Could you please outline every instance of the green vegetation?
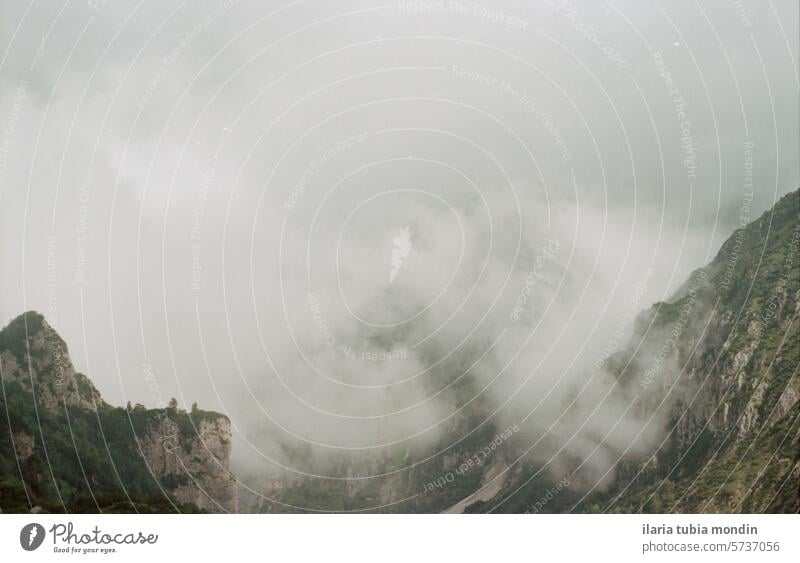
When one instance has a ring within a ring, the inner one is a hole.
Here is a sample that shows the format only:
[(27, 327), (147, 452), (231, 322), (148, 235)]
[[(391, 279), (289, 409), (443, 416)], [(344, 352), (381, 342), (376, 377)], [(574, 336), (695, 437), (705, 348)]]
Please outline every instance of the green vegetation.
[[(29, 312), (13, 320), (0, 334), (0, 353), (11, 353), (19, 368), (15, 374), (5, 365), (0, 403), (0, 512), (27, 512), (36, 507), (47, 512), (197, 512), (197, 507), (178, 503), (169, 492), (189, 483), (189, 477), (170, 473), (160, 479), (155, 476), (161, 468), (148, 468), (141, 447), (164, 448), (163, 440), (170, 440), (170, 446), (189, 449), (197, 432), (195, 426), (206, 420), (218, 419), (222, 415), (193, 408), (191, 414), (179, 409), (174, 399), (166, 409), (147, 409), (141, 405), (131, 408), (113, 407), (104, 402), (88, 377), (78, 373), (64, 379), (65, 385), (59, 386), (57, 378), (71, 372), (71, 365), (59, 365), (58, 361), (69, 363), (65, 344), (37, 312)], [(51, 393), (48, 403), (42, 402), (43, 390)], [(29, 373), (33, 374), (34, 387), (31, 391)]]
[[(49, 512), (197, 512), (195, 507), (177, 504), (166, 491), (180, 484), (177, 477), (158, 482), (147, 467), (136, 442), (155, 422), (156, 412), (151, 410), (126, 412), (123, 408), (101, 407), (96, 412), (75, 406), (66, 407), (63, 412), (55, 413), (39, 408), (37, 414), (31, 394), (23, 390), (17, 382), (5, 384), (5, 397), (0, 404), (0, 506), (4, 512), (28, 512), (33, 505)], [(12, 435), (18, 443), (21, 437), (33, 438), (35, 445), (26, 460), (15, 454)]]
[[(609, 369), (635, 394), (637, 378), (641, 377), (643, 366), (652, 365), (652, 351), (659, 349), (679, 319), (684, 325), (673, 349), (675, 365), (688, 365), (685, 373), (677, 374), (678, 392), (665, 427), (673, 430), (653, 463), (649, 456), (622, 461), (616, 468), (616, 478), (609, 488), (580, 499), (586, 491), (563, 490), (546, 505), (546, 512), (566, 511), (631, 513), (642, 512), (764, 512), (797, 513), (800, 507), (800, 395), (800, 189), (783, 197), (771, 211), (732, 235), (709, 266), (694, 272), (669, 302), (656, 304), (639, 316), (629, 345), (608, 360)], [(496, 509), (508, 513), (528, 510), (552, 485), (551, 478), (540, 475)], [(474, 508), (483, 512), (489, 510), (519, 485), (510, 485), (491, 502)], [(691, 288), (695, 290), (693, 307), (685, 319), (680, 319), (681, 310), (688, 302)], [(537, 468), (527, 468), (517, 482), (524, 482)]]
[[(798, 315), (800, 292), (800, 190), (782, 198), (772, 210), (730, 237), (711, 264), (704, 269), (706, 281), (698, 292), (698, 300), (707, 305), (719, 301), (718, 310), (693, 358), (688, 356), (697, 327), (708, 317), (696, 317), (677, 346), (682, 356), (706, 383), (694, 405), (680, 402), (674, 407), (671, 428), (685, 412), (696, 421), (681, 427), (691, 439), (684, 447), (673, 438), (660, 453), (657, 470), (639, 473), (641, 463), (625, 462), (617, 484), (609, 493), (595, 495), (589, 511), (610, 509), (615, 512), (800, 512), (800, 480), (797, 468), (800, 461), (800, 402), (780, 404), (781, 395), (800, 396), (800, 319)], [(674, 321), (675, 312), (685, 297), (686, 285), (673, 303), (662, 306), (655, 321), (656, 333)], [(615, 497), (627, 486), (621, 498)]]

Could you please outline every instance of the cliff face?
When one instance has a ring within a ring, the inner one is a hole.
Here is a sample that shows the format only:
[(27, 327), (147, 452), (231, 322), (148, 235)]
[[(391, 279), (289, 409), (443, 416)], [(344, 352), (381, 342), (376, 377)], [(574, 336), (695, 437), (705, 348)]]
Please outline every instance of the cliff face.
[(65, 405), (92, 409), (104, 403), (99, 393), (87, 377), (75, 372), (65, 343), (40, 314), (32, 312), (15, 318), (0, 334), (0, 365), (2, 369), (2, 379), (4, 384), (17, 383), (25, 390), (35, 395), (37, 403), (47, 410), (53, 412), (61, 409)]
[(6, 512), (28, 511), (36, 506), (52, 511), (84, 512), (109, 511), (193, 511), (228, 512), (237, 510), (236, 484), (229, 472), (231, 445), (231, 422), (223, 415), (194, 409), (188, 413), (173, 404), (164, 409), (146, 409), (140, 405), (130, 409), (115, 408), (105, 402), (88, 377), (75, 372), (65, 343), (39, 313), (29, 312), (13, 320), (0, 334), (0, 369), (3, 391), (0, 413), (0, 508)]
[(137, 439), (150, 469), (161, 482), (170, 485), (170, 492), (178, 502), (189, 504), (210, 512), (237, 512), (236, 482), (230, 475), (231, 425), (228, 418), (207, 413), (200, 415), (196, 412), (190, 415), (192, 427), (182, 429), (180, 425), (186, 425), (188, 421), (184, 421), (179, 424), (175, 422), (176, 417), (167, 411), (158, 411), (165, 416), (157, 416), (147, 426), (146, 432)]
[(639, 330), (626, 350), (615, 358), (616, 372), (632, 393), (641, 392), (645, 398), (639, 408), (645, 413), (664, 411), (668, 432), (664, 442), (649, 459), (624, 463), (611, 505), (620, 510), (703, 512), (797, 512), (800, 508), (800, 378), (797, 373), (800, 359), (800, 191), (785, 196), (772, 210), (732, 235), (709, 266), (695, 272), (669, 303), (658, 303), (639, 318)]

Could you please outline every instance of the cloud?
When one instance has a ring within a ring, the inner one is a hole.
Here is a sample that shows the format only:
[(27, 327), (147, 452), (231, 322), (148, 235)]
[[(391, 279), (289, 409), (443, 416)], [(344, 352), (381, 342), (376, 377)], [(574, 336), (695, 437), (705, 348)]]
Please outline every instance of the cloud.
[[(627, 311), (645, 271), (654, 271), (636, 299), (641, 308), (670, 294), (692, 270), (707, 261), (739, 222), (745, 194), (745, 143), (753, 143), (756, 184), (751, 217), (798, 185), (796, 97), (783, 94), (797, 89), (796, 3), (776, 3), (777, 15), (750, 6), (687, 7), (673, 14), (629, 4), (614, 7), (583, 3), (493, 3), (491, 12), (463, 2), (424, 10), (409, 3), (268, 4), (212, 1), (200, 3), (98, 3), (96, 10), (70, 4), (61, 15), (51, 5), (6, 6), (3, 21), (5, 59), (0, 102), (3, 196), (0, 312), (5, 320), (31, 307), (43, 311), (69, 342), (76, 365), (90, 374), (109, 401), (153, 403), (151, 372), (161, 393), (228, 413), (237, 428), (235, 453), (244, 467), (264, 463), (273, 471), (324, 472), (328, 456), (381, 456), (397, 448), (417, 454), (459, 440), (470, 427), (454, 424), (468, 415), (502, 424), (525, 419), (524, 435), (530, 444), (549, 429), (572, 440), (545, 441), (531, 456), (544, 463), (562, 449), (602, 476), (643, 426), (616, 394), (614, 380), (594, 367)], [(408, 225), (412, 248), (391, 283), (393, 238)], [(634, 449), (644, 450), (656, 427)], [(48, 276), (48, 252), (56, 272)]]

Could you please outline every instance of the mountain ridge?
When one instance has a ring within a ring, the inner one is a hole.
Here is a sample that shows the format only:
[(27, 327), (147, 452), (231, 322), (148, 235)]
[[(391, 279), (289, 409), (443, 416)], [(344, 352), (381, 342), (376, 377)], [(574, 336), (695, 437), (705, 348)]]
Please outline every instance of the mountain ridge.
[(180, 410), (174, 400), (165, 408), (146, 409), (143, 405), (115, 407), (105, 402), (89, 377), (75, 371), (65, 342), (38, 312), (29, 311), (13, 319), (0, 333), (0, 372), (3, 392), (0, 408), (7, 415), (0, 418), (0, 507), (4, 511), (91, 512), (194, 512), (201, 511), (224, 512), (236, 511), (236, 485), (229, 471), (231, 444), (230, 420), (225, 415), (193, 408), (191, 412)]
[[(231, 424), (227, 416), (194, 408), (186, 412), (173, 400), (166, 408), (115, 407), (105, 402), (89, 377), (74, 371), (65, 342), (36, 311), (21, 314), (0, 331), (0, 372), (3, 390), (0, 421), (0, 508), (4, 511), (95, 512), (302, 511), (302, 507), (339, 511), (384, 504), (383, 512), (469, 512), (800, 512), (800, 280), (800, 189), (781, 198), (770, 211), (732, 233), (709, 264), (695, 270), (669, 298), (639, 312), (627, 345), (610, 356), (602, 368), (617, 380), (621, 394), (633, 401), (637, 412), (665, 429), (663, 438), (646, 453), (619, 455), (612, 481), (589, 489), (563, 465), (566, 476), (550, 475), (533, 461), (506, 472), (505, 451), (461, 474), (455, 482), (440, 486), (436, 483), (504, 430), (488, 424), (440, 458), (379, 482), (349, 478), (359, 473), (346, 458), (331, 463), (343, 478), (330, 481), (279, 478), (258, 484), (270, 499), (248, 494), (240, 505), (238, 486), (230, 472)], [(397, 506), (388, 502), (399, 494), (425, 490)], [(467, 431), (473, 422), (467, 414), (457, 428)], [(375, 473), (392, 459), (374, 458)], [(491, 483), (480, 495), (472, 494)]]
[[(665, 420), (666, 436), (650, 455), (619, 461), (614, 482), (606, 491), (563, 491), (546, 505), (549, 512), (800, 512), (800, 378), (796, 377), (800, 359), (798, 316), (800, 312), (800, 189), (783, 196), (773, 208), (730, 236), (710, 263), (694, 271), (668, 301), (655, 303), (636, 317), (634, 333), (626, 346), (608, 359), (607, 367), (631, 397), (637, 397), (639, 412)], [(515, 500), (504, 501), (501, 511), (523, 511), (551, 485), (547, 480), (537, 479)], [(476, 507), (476, 511), (492, 510), (498, 502)]]

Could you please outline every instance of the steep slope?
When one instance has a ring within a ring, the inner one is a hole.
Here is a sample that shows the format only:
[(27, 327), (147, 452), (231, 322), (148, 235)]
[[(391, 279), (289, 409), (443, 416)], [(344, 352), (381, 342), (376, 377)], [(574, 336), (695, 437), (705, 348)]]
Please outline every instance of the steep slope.
[(475, 508), (478, 512), (494, 508), (510, 512), (530, 511), (534, 506), (548, 512), (800, 512), (800, 373), (800, 190), (784, 196), (771, 211), (731, 235), (710, 265), (695, 271), (669, 302), (657, 303), (637, 317), (634, 334), (625, 349), (612, 356), (607, 367), (618, 379), (623, 393), (632, 401), (639, 414), (666, 428), (666, 434), (651, 454), (643, 458), (624, 458), (617, 464), (615, 480), (607, 491), (582, 490), (578, 487), (560, 487), (553, 495), (553, 477), (539, 476), (512, 497), (505, 498), (515, 487), (509, 487), (490, 502)]
[(38, 313), (28, 312), (12, 321), (0, 334), (0, 373), (2, 377), (2, 394), (0, 398), (0, 509), (5, 512), (27, 512), (33, 509), (56, 512), (211, 511), (232, 511), (236, 509), (235, 483), (228, 471), (231, 443), (230, 421), (222, 415), (193, 409), (189, 414), (173, 404), (163, 409), (146, 409), (140, 405), (125, 409), (108, 406), (88, 377), (74, 371), (66, 344)]
[[(660, 390), (673, 389), (667, 439), (642, 469), (626, 466), (609, 508), (622, 511), (739, 512), (797, 512), (800, 508), (800, 373), (800, 190), (782, 198), (771, 211), (732, 235), (709, 266), (698, 271), (670, 303), (656, 305), (642, 317), (640, 324), (654, 327), (634, 338), (627, 352), (618, 358), (618, 366), (630, 363), (630, 367), (619, 369), (620, 377), (641, 387), (651, 381), (653, 358), (654, 342), (664, 342), (664, 334), (672, 333), (693, 299), (695, 305), (676, 341), (675, 349), (664, 357)], [(651, 394), (642, 407), (654, 411), (660, 394)], [(650, 362), (651, 367), (643, 369), (643, 362)]]

